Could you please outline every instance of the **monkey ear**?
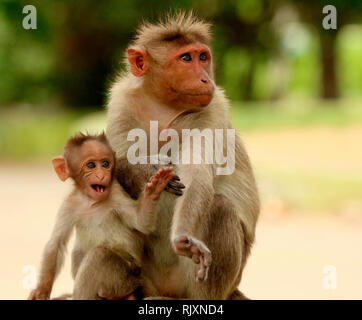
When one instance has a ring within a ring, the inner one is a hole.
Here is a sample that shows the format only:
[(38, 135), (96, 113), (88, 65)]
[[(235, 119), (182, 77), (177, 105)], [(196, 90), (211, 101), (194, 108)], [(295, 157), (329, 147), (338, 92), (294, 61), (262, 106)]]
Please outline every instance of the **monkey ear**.
[(148, 55), (146, 51), (145, 50), (133, 49), (131, 48), (127, 50), (128, 58), (129, 62), (131, 66), (131, 70), (130, 70), (133, 75), (137, 77), (140, 77), (146, 74), (148, 70)]
[(70, 173), (68, 168), (66, 162), (65, 158), (63, 156), (59, 156), (54, 158), (53, 157), (52, 161), (54, 169), (60, 179), (60, 180), (64, 181), (70, 177)]

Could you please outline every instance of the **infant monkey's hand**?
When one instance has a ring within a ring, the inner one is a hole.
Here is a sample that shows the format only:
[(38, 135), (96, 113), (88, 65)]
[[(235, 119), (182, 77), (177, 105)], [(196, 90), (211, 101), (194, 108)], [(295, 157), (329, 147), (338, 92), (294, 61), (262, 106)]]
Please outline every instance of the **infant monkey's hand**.
[[(157, 173), (151, 177), (148, 183), (146, 184), (145, 195), (148, 199), (154, 200), (158, 200), (159, 197), (161, 193), (168, 185), (171, 180), (172, 179), (176, 176), (175, 172), (173, 170), (173, 166), (167, 166), (167, 167), (159, 169)], [(181, 185), (181, 188), (185, 188), (184, 187), (179, 181), (177, 185)], [(181, 190), (181, 194), (177, 194), (181, 196), (182, 192)]]
[[(159, 169), (167, 167), (172, 165), (171, 163), (167, 164), (149, 164), (149, 157), (147, 157), (147, 164), (130, 164), (127, 158), (122, 158), (117, 160), (116, 171), (115, 175), (117, 179), (120, 184), (129, 195), (134, 199), (137, 200), (142, 191), (143, 192), (145, 188), (145, 184), (150, 181), (151, 177), (157, 173)], [(182, 189), (186, 187), (180, 182), (180, 178), (175, 174), (173, 178), (169, 180), (167, 185), (164, 190), (177, 196), (181, 196), (183, 194)]]

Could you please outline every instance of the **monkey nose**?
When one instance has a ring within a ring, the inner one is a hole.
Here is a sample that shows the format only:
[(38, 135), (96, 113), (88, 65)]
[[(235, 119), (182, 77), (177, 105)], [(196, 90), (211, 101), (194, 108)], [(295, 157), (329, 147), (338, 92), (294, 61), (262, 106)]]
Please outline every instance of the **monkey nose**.
[(208, 80), (206, 79), (201, 79), (201, 82), (206, 83), (208, 83)]
[(102, 174), (96, 174), (96, 177), (101, 181), (104, 179), (104, 175)]

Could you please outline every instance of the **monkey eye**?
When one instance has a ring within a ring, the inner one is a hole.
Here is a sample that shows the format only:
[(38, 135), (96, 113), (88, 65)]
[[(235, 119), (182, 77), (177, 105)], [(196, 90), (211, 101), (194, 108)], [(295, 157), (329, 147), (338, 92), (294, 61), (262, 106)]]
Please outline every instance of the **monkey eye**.
[(103, 161), (102, 162), (102, 167), (107, 168), (111, 165), (110, 164), (109, 161), (105, 160)]
[(96, 166), (96, 165), (93, 161), (89, 161), (91, 162), (88, 162), (86, 166), (91, 169), (95, 168)]
[(192, 59), (190, 54), (189, 53), (185, 53), (180, 56), (181, 60), (186, 61), (191, 61)]
[(206, 61), (207, 59), (207, 53), (206, 52), (202, 52), (199, 57), (199, 60), (202, 61)]

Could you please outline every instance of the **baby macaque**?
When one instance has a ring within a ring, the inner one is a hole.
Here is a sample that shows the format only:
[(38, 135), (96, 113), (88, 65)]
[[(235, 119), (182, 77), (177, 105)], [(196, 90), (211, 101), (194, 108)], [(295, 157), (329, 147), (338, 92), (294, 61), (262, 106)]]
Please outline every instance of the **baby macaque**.
[[(104, 134), (98, 135), (90, 135), (78, 134), (69, 139), (65, 147), (65, 155), (52, 160), (54, 168), (59, 178), (63, 181), (69, 178), (73, 179), (75, 183), (74, 189), (63, 203), (59, 211), (51, 237), (45, 248), (37, 288), (32, 291), (28, 299), (32, 300), (49, 298), (57, 274), (61, 268), (67, 243), (74, 227), (76, 231), (75, 246), (72, 253), (72, 275), (75, 280), (73, 294), (73, 299), (99, 299), (103, 297), (113, 297), (129, 299), (134, 299), (137, 291), (147, 280), (142, 277), (141, 265), (143, 252), (143, 237), (154, 230), (157, 217), (157, 200), (170, 181), (176, 177), (176, 182), (180, 188), (184, 188), (170, 166), (159, 169), (157, 173), (151, 177), (138, 200), (133, 200), (124, 190), (113, 177), (115, 169), (115, 155)], [(149, 283), (146, 287), (153, 287)], [(147, 296), (153, 293), (147, 292)]]

